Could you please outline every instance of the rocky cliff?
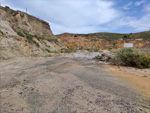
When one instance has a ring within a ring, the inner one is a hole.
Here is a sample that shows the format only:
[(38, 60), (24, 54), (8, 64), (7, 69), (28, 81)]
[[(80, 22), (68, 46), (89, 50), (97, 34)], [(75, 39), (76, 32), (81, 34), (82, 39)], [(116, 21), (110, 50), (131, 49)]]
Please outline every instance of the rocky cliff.
[(20, 11), (15, 11), (7, 7), (6, 8), (0, 7), (0, 19), (1, 19), (0, 23), (1, 27), (5, 28), (5, 30), (4, 32), (2, 28), (3, 33), (13, 34), (14, 36), (14, 33), (10, 33), (9, 30), (13, 31), (17, 33), (18, 32), (28, 32), (29, 34), (41, 36), (45, 37), (49, 37), (49, 38), (53, 36), (52, 31), (51, 32), (50, 27), (48, 23), (44, 21), (30, 15)]
[(11, 9), (8, 7), (1, 7), (0, 5), (0, 59), (5, 59), (18, 56), (45, 56), (50, 55), (53, 53), (58, 53), (61, 48), (61, 44), (60, 43), (53, 34), (48, 23), (44, 21), (25, 13), (20, 11), (15, 11)]

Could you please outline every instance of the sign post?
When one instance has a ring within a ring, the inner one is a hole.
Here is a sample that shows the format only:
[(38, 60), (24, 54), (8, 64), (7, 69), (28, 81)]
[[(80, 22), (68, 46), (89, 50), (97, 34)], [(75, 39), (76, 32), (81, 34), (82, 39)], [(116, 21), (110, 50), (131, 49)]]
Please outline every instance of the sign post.
[(133, 47), (133, 43), (124, 43), (124, 48), (132, 48)]

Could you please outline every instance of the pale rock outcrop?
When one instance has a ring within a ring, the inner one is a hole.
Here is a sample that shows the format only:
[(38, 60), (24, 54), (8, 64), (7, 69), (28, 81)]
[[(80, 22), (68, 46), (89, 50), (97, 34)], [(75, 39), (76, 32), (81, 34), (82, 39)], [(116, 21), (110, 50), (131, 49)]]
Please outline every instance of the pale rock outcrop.
[[(49, 39), (56, 39), (56, 38), (53, 34), (48, 23), (44, 21), (25, 13), (20, 11), (15, 11), (9, 8), (5, 7), (5, 8), (0, 6), (0, 59), (6, 59), (18, 56), (47, 56), (51, 54), (50, 51), (60, 51), (62, 46), (60, 42), (59, 41), (55, 42), (54, 42)], [(33, 35), (32, 40), (35, 43), (29, 43), (29, 42), (25, 36), (23, 37), (22, 37), (17, 34), (18, 32), (25, 33)], [(43, 39), (38, 39), (35, 37), (43, 37)]]

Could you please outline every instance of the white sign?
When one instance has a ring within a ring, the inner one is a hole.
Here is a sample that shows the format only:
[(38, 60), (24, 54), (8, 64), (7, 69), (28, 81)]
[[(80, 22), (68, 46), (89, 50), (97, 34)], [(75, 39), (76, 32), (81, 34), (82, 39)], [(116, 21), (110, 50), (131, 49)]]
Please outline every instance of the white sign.
[(128, 48), (133, 47), (133, 43), (124, 43), (124, 47), (130, 47)]

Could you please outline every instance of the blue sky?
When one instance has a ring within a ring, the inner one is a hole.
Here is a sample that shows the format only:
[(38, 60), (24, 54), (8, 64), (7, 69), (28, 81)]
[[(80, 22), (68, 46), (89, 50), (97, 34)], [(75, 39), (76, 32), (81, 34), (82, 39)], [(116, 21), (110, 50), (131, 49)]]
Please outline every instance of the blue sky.
[(58, 34), (66, 32), (73, 33), (85, 33), (106, 32), (128, 33), (131, 33), (144, 31), (148, 31), (150, 28), (150, 0), (0, 0), (2, 6), (11, 6), (9, 7), (16, 10), (20, 10), (25, 12), (25, 9), (28, 8), (28, 13), (46, 21), (49, 22), (49, 23), (54, 34)]

